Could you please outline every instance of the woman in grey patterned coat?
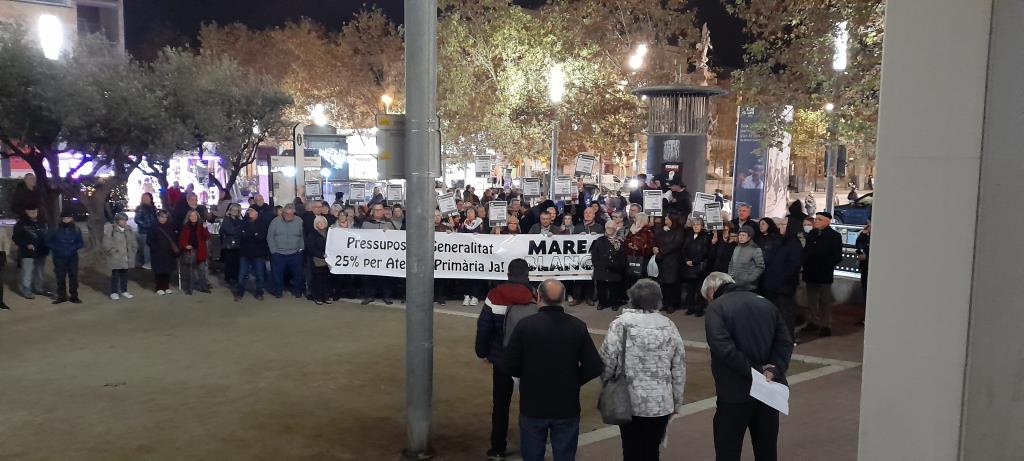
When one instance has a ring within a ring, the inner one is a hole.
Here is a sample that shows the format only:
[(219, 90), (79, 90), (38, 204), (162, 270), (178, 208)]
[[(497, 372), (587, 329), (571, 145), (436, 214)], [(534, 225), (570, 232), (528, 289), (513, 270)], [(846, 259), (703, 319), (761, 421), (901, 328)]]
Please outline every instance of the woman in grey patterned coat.
[(683, 341), (677, 327), (672, 321), (658, 312), (662, 303), (662, 293), (659, 284), (649, 279), (642, 279), (626, 292), (630, 303), (622, 314), (611, 323), (600, 353), (606, 367), (601, 378), (605, 380), (624, 372), (628, 386), (633, 413), (632, 422), (620, 426), (624, 460), (658, 460), (660, 444), (671, 416), (682, 407), (686, 373)]

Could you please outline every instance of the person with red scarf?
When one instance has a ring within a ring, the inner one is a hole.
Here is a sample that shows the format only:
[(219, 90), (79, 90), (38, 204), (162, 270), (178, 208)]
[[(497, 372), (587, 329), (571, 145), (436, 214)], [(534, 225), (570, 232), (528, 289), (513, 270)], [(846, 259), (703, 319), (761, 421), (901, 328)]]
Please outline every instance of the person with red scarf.
[(210, 238), (210, 234), (200, 216), (196, 210), (190, 210), (186, 215), (185, 221), (179, 235), (179, 247), (182, 253), (181, 261), (182, 265), (181, 273), (183, 289), (186, 294), (191, 296), (193, 289), (205, 293), (211, 292), (206, 276), (207, 254), (207, 242)]

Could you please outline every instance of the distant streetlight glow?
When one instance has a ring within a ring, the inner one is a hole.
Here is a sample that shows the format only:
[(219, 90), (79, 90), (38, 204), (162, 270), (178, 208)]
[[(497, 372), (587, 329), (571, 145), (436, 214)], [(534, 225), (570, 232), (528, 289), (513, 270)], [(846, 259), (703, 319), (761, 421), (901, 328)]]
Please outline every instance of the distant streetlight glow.
[(328, 120), (325, 111), (326, 110), (324, 104), (319, 103), (314, 106), (312, 110), (311, 115), (316, 125), (323, 126), (328, 124)]
[(565, 75), (561, 65), (556, 65), (551, 67), (548, 77), (549, 100), (553, 103), (557, 104), (563, 101), (565, 91)]
[(252, 133), (258, 136), (262, 133), (258, 124), (254, 124), (252, 129)]
[(836, 35), (834, 38), (834, 46), (833, 69), (837, 71), (842, 71), (847, 68), (848, 46), (849, 39), (848, 24), (846, 21), (838, 23)]
[(648, 52), (648, 48), (646, 44), (641, 44), (637, 46), (636, 55), (640, 56), (641, 58), (646, 56), (647, 52)]
[(320, 173), (321, 171), (321, 176), (324, 178), (329, 178), (331, 174), (331, 170), (328, 168), (321, 168)]
[(56, 16), (49, 14), (40, 15), (37, 26), (38, 28), (39, 41), (44, 55), (47, 59), (56, 60), (59, 58), (64, 45), (64, 32), (63, 25)]
[(827, 112), (832, 112), (835, 108), (834, 104), (830, 102), (825, 104), (824, 108), (826, 111)]
[(630, 68), (634, 70), (638, 70), (643, 64), (643, 57), (637, 54), (638, 55), (632, 55), (629, 60), (629, 64)]
[(388, 114), (390, 113), (390, 107), (393, 101), (393, 99), (390, 95), (384, 94), (381, 98), (382, 103), (385, 105), (385, 113)]

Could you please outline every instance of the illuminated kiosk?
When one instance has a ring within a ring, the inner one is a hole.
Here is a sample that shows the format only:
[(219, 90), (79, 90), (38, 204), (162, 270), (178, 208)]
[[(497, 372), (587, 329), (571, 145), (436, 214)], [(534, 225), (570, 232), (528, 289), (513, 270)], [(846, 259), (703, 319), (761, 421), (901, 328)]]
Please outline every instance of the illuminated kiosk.
[(727, 94), (725, 90), (708, 86), (664, 85), (646, 87), (635, 90), (633, 94), (647, 99), (649, 112), (646, 172), (649, 177), (674, 171), (681, 177), (689, 192), (704, 192), (707, 167), (708, 132), (711, 121), (713, 108), (710, 98)]

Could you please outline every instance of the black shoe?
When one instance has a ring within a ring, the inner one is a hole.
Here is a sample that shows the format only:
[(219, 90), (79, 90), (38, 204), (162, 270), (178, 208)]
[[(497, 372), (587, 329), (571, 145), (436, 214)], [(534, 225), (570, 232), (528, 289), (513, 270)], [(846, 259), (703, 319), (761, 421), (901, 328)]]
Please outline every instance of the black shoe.
[(56, 305), (57, 304), (61, 304), (67, 302), (67, 299), (63, 297), (59, 297), (53, 301), (52, 304)]
[(689, 309), (687, 309), (685, 313), (685, 315), (690, 316), (695, 314), (695, 312)]
[[(301, 299), (305, 296), (301, 293), (293, 293), (294, 297), (297, 299)], [(312, 300), (312, 298), (311, 296), (306, 299), (311, 300)]]
[(832, 332), (830, 327), (822, 327), (819, 332), (819, 337), (827, 337), (832, 336)]
[(273, 296), (278, 299), (281, 299), (283, 296), (283, 294), (278, 293), (274, 293)]
[(704, 312), (698, 312), (694, 314), (692, 314), (696, 317), (703, 317), (705, 315)]
[(794, 323), (795, 325), (799, 325), (804, 324), (807, 320), (805, 315), (796, 315), (794, 319)]
[(81, 304), (82, 302), (82, 300), (77, 296), (72, 296), (69, 300), (71, 303), (76, 304)]
[(236, 302), (240, 302), (242, 299), (242, 297), (238, 295), (235, 295), (234, 297), (234, 301)]
[(486, 454), (488, 461), (497, 461), (504, 460), (506, 455), (505, 454), (505, 450), (489, 449)]
[(609, 307), (610, 306), (606, 306), (598, 305), (596, 309), (599, 311), (602, 310), (608, 309)]
[(809, 323), (800, 331), (805, 332), (818, 332), (821, 328), (821, 327), (813, 323)]
[(315, 300), (314, 303), (319, 306), (324, 304), (324, 302), (320, 300)]
[(622, 306), (617, 305), (615, 306), (613, 306), (612, 309), (614, 311), (619, 311), (621, 307)]
[(0, 309), (5, 310), (10, 310), (10, 307), (4, 303), (2, 302), (0, 302)]
[(371, 303), (375, 299), (371, 298), (365, 298), (361, 303), (361, 305), (367, 305)]
[(262, 301), (264, 299), (262, 294), (256, 294), (255, 297), (256, 300)]
[(393, 301), (392, 300), (388, 298), (384, 298), (383, 301), (386, 305), (392, 305), (393, 303)]

